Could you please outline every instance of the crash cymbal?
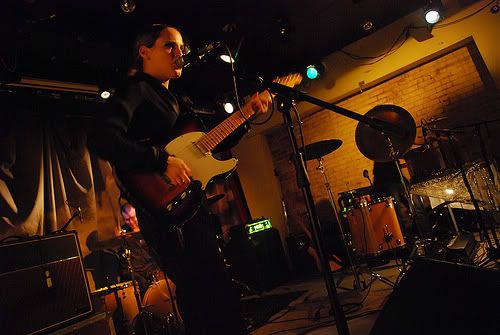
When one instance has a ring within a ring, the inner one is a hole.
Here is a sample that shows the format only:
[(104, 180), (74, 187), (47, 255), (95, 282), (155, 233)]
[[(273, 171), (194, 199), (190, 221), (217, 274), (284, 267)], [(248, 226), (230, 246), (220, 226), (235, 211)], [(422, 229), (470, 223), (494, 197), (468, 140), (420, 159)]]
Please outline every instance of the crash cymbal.
[[(384, 121), (390, 124), (401, 131), (400, 136), (389, 134), (388, 135), (392, 144), (397, 158), (401, 157), (411, 147), (414, 142), (416, 134), (416, 125), (414, 120), (410, 113), (403, 108), (395, 105), (380, 105), (373, 108), (364, 115), (367, 117)], [(357, 126), (355, 134), (356, 144), (361, 153), (366, 157), (377, 162), (385, 162), (393, 160), (391, 156), (387, 139), (383, 133), (373, 128), (366, 124), (360, 122)]]
[(212, 195), (207, 197), (206, 201), (209, 206), (220, 200), (225, 197), (225, 194), (221, 193), (221, 194)]
[(122, 234), (121, 235), (113, 237), (107, 240), (97, 241), (95, 243), (93, 250), (114, 249), (120, 247), (127, 247), (131, 243), (135, 241), (139, 240), (143, 238), (141, 232), (132, 232), (128, 233)]
[[(308, 160), (318, 159), (327, 155), (331, 153), (337, 149), (342, 145), (342, 141), (338, 139), (331, 139), (329, 140), (324, 140), (312, 143), (305, 146), (305, 159)], [(304, 148), (299, 150), (304, 154)]]

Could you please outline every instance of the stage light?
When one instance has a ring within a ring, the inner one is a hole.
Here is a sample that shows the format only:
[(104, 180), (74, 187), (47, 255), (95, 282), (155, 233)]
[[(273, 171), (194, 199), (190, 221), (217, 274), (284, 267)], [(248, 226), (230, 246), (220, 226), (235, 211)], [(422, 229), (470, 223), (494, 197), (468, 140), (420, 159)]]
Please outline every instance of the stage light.
[(436, 0), (432, 1), (433, 0), (429, 1), (426, 7), (425, 8), (425, 21), (429, 24), (433, 25), (440, 21), (442, 18), (443, 7), (441, 1)]
[(111, 97), (111, 92), (107, 90), (102, 90), (100, 94), (101, 98), (105, 100)]
[(219, 56), (221, 60), (225, 62), (230, 64), (235, 62), (234, 58), (230, 56), (230, 55), (226, 53), (223, 53)]
[(498, 3), (494, 4), (490, 9), (490, 10), (492, 14), (496, 14), (498, 13), (500, 8)]
[(136, 6), (134, 0), (120, 0), (120, 4), (122, 11), (126, 13), (130, 13), (134, 12)]
[(230, 64), (236, 62), (234, 61), (238, 58), (239, 52), (239, 51), (244, 40), (244, 37), (240, 37), (236, 46), (236, 47), (231, 50), (228, 49), (230, 48), (226, 46), (225, 50), (223, 50), (219, 56), (221, 60), (225, 62)]
[(230, 114), (234, 112), (234, 107), (232, 103), (228, 102), (227, 102), (223, 104), (224, 109), (226, 112), (226, 113)]
[(322, 75), (324, 71), (324, 66), (320, 63), (316, 64), (311, 64), (306, 67), (305, 73), (307, 78), (311, 80), (315, 80), (316, 79)]
[(447, 188), (446, 190), (445, 188), (445, 193), (449, 195), (453, 195), (455, 193), (453, 189), (451, 189)]

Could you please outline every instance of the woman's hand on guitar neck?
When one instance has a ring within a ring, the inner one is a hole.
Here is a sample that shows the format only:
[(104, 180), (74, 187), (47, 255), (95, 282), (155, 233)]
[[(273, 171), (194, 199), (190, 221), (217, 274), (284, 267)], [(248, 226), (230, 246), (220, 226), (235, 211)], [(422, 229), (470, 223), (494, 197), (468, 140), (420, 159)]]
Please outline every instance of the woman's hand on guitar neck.
[(260, 93), (254, 94), (245, 104), (242, 108), (244, 115), (248, 116), (262, 114), (268, 112), (269, 105), (272, 101), (271, 96), (267, 90)]
[(189, 183), (191, 179), (192, 173), (191, 169), (189, 168), (183, 160), (174, 156), (169, 156), (167, 162), (167, 166), (165, 174), (174, 186), (179, 186), (186, 183)]
[[(250, 98), (242, 108), (244, 115), (248, 117), (256, 113), (256, 115), (266, 113), (270, 104), (272, 103), (272, 99), (271, 95), (269, 91), (266, 90), (260, 93), (257, 93)], [(288, 87), (293, 87), (301, 83), (302, 79), (301, 75), (297, 73), (293, 73), (283, 77), (278, 77), (272, 81)]]

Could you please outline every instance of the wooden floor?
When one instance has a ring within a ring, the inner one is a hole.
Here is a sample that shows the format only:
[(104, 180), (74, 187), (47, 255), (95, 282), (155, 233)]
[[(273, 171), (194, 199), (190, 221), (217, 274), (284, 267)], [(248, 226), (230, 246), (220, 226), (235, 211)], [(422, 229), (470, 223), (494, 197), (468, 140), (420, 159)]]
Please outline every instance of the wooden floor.
[[(318, 276), (310, 279), (292, 282), (265, 293), (271, 295), (295, 291), (308, 290), (303, 295), (291, 303), (288, 308), (279, 312), (270, 318), (270, 322), (250, 333), (254, 335), (291, 334), (308, 334), (312, 335), (331, 334), (338, 334), (334, 319), (330, 314), (330, 304), (323, 276)], [(348, 321), (348, 325), (351, 335), (364, 335), (369, 333), (382, 307), (388, 296), (392, 291), (392, 287), (374, 277), (378, 274), (391, 281), (395, 281), (400, 273), (398, 267), (372, 269), (376, 272), (372, 275), (367, 269), (363, 270), (360, 276), (360, 281), (364, 283), (365, 290), (353, 290), (353, 274), (334, 273), (334, 277), (338, 287), (337, 290), (340, 302), (344, 307)]]

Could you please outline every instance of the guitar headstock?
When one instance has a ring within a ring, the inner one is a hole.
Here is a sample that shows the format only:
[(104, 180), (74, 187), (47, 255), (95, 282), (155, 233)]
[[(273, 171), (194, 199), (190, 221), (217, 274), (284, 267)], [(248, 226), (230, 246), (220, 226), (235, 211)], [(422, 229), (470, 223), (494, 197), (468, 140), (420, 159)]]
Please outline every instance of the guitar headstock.
[(301, 74), (297, 73), (293, 73), (291, 74), (286, 75), (288, 76), (279, 77), (273, 80), (273, 82), (284, 85), (288, 87), (294, 87), (300, 84), (303, 78)]

